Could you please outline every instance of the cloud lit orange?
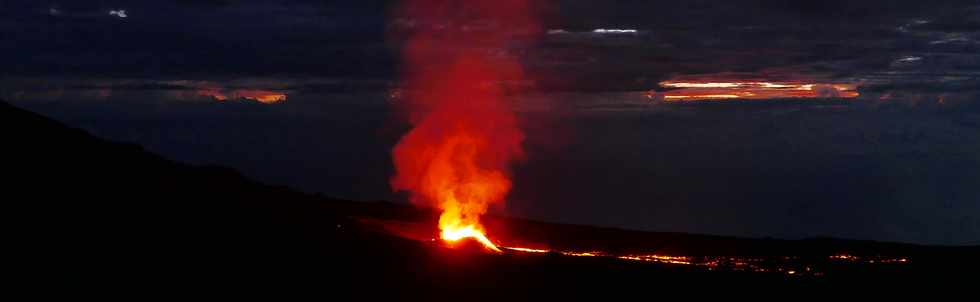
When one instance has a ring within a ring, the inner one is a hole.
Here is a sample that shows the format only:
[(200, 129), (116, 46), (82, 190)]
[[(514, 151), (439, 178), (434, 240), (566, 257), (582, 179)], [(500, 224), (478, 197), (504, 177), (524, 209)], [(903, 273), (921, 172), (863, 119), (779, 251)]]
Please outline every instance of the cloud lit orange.
[(687, 80), (683, 81), (669, 81), (661, 82), (660, 86), (674, 90), (660, 91), (651, 91), (647, 97), (661, 99), (668, 101), (697, 100), (753, 99), (810, 98), (854, 98), (860, 95), (855, 84), (837, 83), (798, 82), (742, 81), (697, 80)]

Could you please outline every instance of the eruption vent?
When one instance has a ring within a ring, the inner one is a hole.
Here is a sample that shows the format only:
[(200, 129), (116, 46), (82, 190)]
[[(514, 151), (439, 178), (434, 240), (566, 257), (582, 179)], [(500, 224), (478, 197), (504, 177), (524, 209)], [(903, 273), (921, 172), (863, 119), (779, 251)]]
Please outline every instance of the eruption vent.
[(411, 192), (413, 202), (442, 209), (439, 224), (442, 239), (449, 243), (471, 237), (491, 250), (500, 251), (486, 236), (480, 218), (492, 203), (502, 202), (512, 185), (508, 169), (512, 163), (523, 156), (522, 142), (524, 137), (500, 83), (523, 80), (522, 68), (516, 58), (506, 53), (507, 45), (537, 32), (528, 13), (527, 0), (459, 1), (435, 0), (407, 0), (400, 11), (399, 20), (411, 20), (403, 33), (406, 39), (403, 51), (403, 83), (412, 130), (403, 136), (392, 152), (396, 173), (390, 182), (394, 190)]

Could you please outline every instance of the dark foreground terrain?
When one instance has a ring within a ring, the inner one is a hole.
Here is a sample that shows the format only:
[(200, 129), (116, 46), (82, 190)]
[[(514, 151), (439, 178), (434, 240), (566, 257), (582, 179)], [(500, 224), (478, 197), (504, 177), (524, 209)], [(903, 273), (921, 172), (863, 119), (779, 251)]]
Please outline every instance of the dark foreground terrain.
[[(139, 146), (105, 141), (32, 113), (0, 102), (0, 119), (3, 123), (4, 214), (11, 230), (5, 246), (13, 252), (18, 287), (41, 297), (49, 295), (96, 295), (121, 298), (307, 296), (330, 299), (425, 298), (436, 300), (551, 300), (561, 297), (584, 298), (583, 292), (598, 294), (605, 300), (635, 299), (646, 300), (675, 295), (748, 295), (764, 297), (784, 292), (811, 295), (858, 289), (879, 294), (898, 294), (929, 289), (935, 296), (974, 286), (980, 249), (976, 247), (932, 247), (900, 244), (820, 239), (795, 241), (746, 239), (684, 234), (640, 232), (494, 218), (487, 223), (493, 237), (508, 246), (548, 249), (545, 253), (511, 251), (501, 254), (489, 254), (468, 243), (451, 248), (426, 240), (434, 212), (379, 202), (366, 203), (335, 200), (253, 182), (232, 170), (218, 167), (196, 167), (172, 162), (142, 150)], [(667, 263), (658, 258), (628, 259), (653, 254), (685, 257), (687, 264)], [(563, 255), (562, 251), (597, 252), (589, 257)]]

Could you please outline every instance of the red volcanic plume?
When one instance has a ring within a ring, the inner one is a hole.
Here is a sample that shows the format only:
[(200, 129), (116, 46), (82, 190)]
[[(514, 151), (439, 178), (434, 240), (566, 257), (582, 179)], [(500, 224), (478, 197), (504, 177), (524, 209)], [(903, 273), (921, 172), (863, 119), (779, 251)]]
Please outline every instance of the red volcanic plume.
[(523, 80), (523, 71), (517, 59), (506, 52), (508, 45), (525, 38), (536, 30), (528, 11), (528, 0), (458, 1), (436, 0), (408, 0), (401, 9), (399, 19), (405, 26), (406, 39), (402, 55), (404, 64), (403, 84), (413, 129), (402, 138), (392, 152), (396, 173), (390, 182), (394, 190), (411, 192), (414, 202), (439, 208), (442, 212), (439, 222), (442, 238), (450, 242), (465, 238), (474, 238), (490, 249), (498, 250), (485, 236), (480, 218), (492, 203), (502, 202), (512, 185), (508, 169), (512, 163), (523, 156), (522, 142), (524, 137), (500, 83)]

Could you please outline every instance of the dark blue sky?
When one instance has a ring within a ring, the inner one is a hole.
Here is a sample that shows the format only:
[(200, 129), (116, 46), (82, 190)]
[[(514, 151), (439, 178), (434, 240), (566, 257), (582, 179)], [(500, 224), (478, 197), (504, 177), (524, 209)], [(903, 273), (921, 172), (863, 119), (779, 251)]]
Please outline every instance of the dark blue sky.
[[(531, 76), (531, 90), (515, 93), (514, 103), (527, 133), (528, 160), (515, 167), (515, 187), (505, 210), (507, 214), (544, 220), (642, 229), (761, 237), (800, 238), (820, 236), (942, 244), (980, 244), (980, 5), (973, 1), (597, 1), (540, 1), (536, 8), (543, 25), (540, 41), (485, 51), (520, 56)], [(349, 199), (404, 201), (405, 196), (391, 193), (386, 182), (391, 175), (390, 148), (408, 128), (390, 95), (398, 90), (400, 32), (411, 26), (468, 26), (464, 24), (420, 24), (393, 14), (394, 1), (217, 1), (13, 1), (0, 2), (0, 98), (110, 139), (138, 143), (170, 158), (191, 163), (228, 165), (262, 181)], [(804, 99), (774, 98), (765, 102), (689, 103), (651, 102), (645, 93), (653, 88), (660, 95), (697, 93), (664, 86), (670, 82), (760, 82), (797, 85), (814, 84), (831, 92)], [(841, 101), (833, 87), (849, 87), (860, 96)], [(286, 102), (261, 103), (254, 100), (275, 95), (288, 95)], [(595, 29), (623, 29), (626, 33), (600, 33)], [(491, 23), (486, 30), (508, 25)]]

